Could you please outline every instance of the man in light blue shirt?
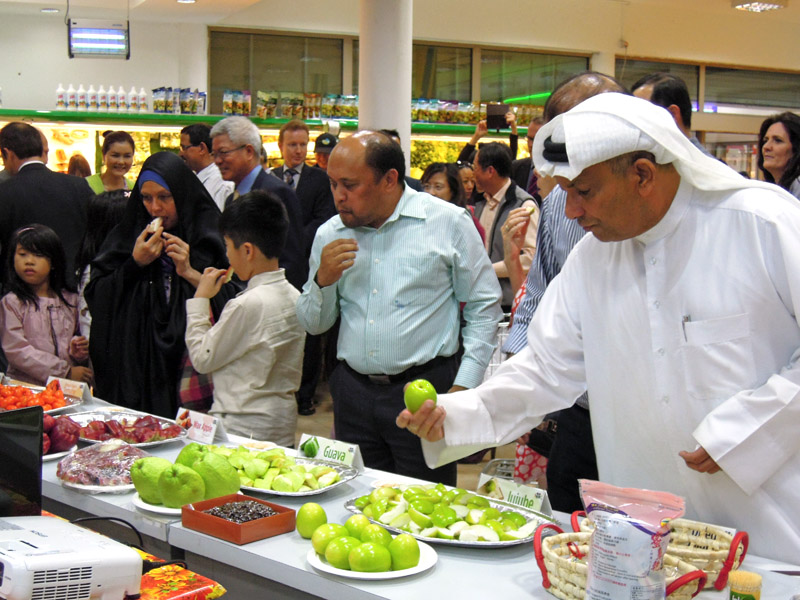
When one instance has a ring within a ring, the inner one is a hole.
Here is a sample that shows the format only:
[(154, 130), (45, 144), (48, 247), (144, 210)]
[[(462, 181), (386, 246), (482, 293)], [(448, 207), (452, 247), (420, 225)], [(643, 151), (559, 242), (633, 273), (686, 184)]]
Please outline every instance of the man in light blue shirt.
[[(338, 439), (359, 444), (367, 466), (455, 485), (457, 468), (453, 464), (431, 471), (424, 463), (419, 438), (394, 426), (396, 414), (403, 406), (403, 384), (417, 378), (428, 379), (440, 393), (478, 386), (493, 351), (497, 324), (501, 317), (499, 283), (468, 212), (404, 185), (405, 165), (401, 147), (382, 133), (362, 132), (341, 141), (331, 154), (328, 171), (338, 214), (319, 228), (311, 251), (309, 279), (297, 304), (298, 318), (308, 333), (319, 334), (329, 329), (340, 315), (341, 319), (337, 357), (342, 361), (329, 379), (334, 405), (334, 426)], [(466, 323), (462, 331), (463, 357), (459, 351), (460, 314)]]

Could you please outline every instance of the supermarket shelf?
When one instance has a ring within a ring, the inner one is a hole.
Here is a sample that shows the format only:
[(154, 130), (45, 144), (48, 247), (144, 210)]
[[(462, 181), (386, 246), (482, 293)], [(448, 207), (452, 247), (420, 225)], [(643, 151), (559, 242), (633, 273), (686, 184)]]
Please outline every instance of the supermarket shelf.
[[(105, 123), (122, 125), (143, 126), (151, 125), (181, 127), (195, 123), (204, 123), (213, 124), (226, 117), (221, 115), (166, 114), (162, 113), (112, 113), (32, 110), (0, 109), (0, 120), (27, 120), (37, 122), (75, 123), (98, 124)], [(434, 135), (470, 136), (475, 130), (475, 124), (420, 123), (412, 123), (412, 134)], [(289, 119), (281, 118), (264, 119), (250, 118), (260, 128), (279, 128)], [(358, 119), (335, 119), (341, 129), (355, 131), (358, 127)], [(328, 120), (310, 119), (305, 121), (312, 130), (325, 130)], [(507, 135), (509, 130), (503, 130), (500, 135)]]

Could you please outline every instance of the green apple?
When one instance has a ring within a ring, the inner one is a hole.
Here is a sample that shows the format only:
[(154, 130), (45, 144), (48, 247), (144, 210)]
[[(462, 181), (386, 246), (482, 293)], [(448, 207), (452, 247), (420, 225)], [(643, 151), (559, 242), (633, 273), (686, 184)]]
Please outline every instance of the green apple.
[(330, 541), (325, 551), (325, 558), (333, 567), (346, 570), (350, 570), (349, 555), (351, 551), (362, 543), (358, 538), (351, 536), (342, 536)]
[(370, 524), (369, 518), (362, 514), (355, 514), (348, 518), (344, 525), (347, 529), (350, 535), (359, 539), (360, 540), (363, 529)]
[(397, 490), (389, 487), (380, 487), (375, 489), (370, 493), (369, 498), (371, 503), (376, 503), (385, 498), (392, 498), (397, 494)]
[(420, 557), (420, 549), (417, 540), (412, 536), (408, 534), (400, 534), (392, 540), (388, 547), (392, 560), (392, 570), (396, 571), (415, 567), (418, 565)]
[(385, 572), (390, 570), (392, 565), (392, 559), (391, 554), (388, 548), (378, 543), (366, 542), (350, 550), (349, 559), (350, 568), (354, 571), (361, 572)]
[(436, 390), (432, 384), (426, 380), (422, 379), (416, 379), (404, 387), (404, 401), (406, 406), (411, 413), (415, 413), (426, 400), (431, 399), (436, 405), (437, 395)]
[(162, 471), (159, 477), (158, 488), (164, 506), (171, 508), (179, 508), (184, 505), (199, 501), (205, 498), (205, 486), (203, 478), (191, 468), (181, 464), (174, 464)]
[(363, 495), (365, 496), (358, 497), (355, 502), (355, 507), (361, 510), (365, 508), (366, 506), (370, 504), (371, 500), (369, 495)]
[(158, 486), (159, 477), (164, 470), (172, 466), (172, 463), (168, 460), (163, 458), (152, 456), (142, 458), (138, 459), (131, 465), (130, 472), (131, 479), (141, 500), (149, 504), (159, 505), (162, 504), (161, 496)]
[(328, 544), (333, 540), (339, 537), (348, 536), (348, 531), (344, 526), (336, 523), (325, 523), (317, 527), (311, 536), (312, 546), (317, 554), (324, 556)]
[(369, 524), (362, 529), (361, 536), (361, 542), (373, 542), (388, 547), (392, 540), (391, 534), (383, 527), (377, 524)]
[(434, 511), (429, 515), (434, 525), (438, 527), (448, 527), (459, 519), (455, 510), (448, 506), (438, 505)]
[(296, 530), (304, 539), (311, 539), (314, 532), (320, 525), (327, 523), (327, 516), (323, 508), (319, 504), (312, 502), (302, 504), (296, 515)]

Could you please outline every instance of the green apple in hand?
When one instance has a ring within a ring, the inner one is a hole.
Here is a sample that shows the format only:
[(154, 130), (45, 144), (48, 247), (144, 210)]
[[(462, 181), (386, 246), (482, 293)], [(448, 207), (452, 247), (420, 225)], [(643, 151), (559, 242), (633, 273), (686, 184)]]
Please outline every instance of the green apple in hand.
[(404, 401), (406, 406), (411, 413), (415, 413), (427, 399), (431, 399), (436, 405), (437, 395), (435, 388), (429, 381), (422, 379), (417, 379), (406, 385), (404, 389)]

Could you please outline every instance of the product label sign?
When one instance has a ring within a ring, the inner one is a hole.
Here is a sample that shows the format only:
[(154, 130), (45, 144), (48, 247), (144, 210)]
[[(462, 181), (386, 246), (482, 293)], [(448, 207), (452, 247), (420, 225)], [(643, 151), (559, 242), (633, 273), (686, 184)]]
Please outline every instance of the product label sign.
[(493, 498), (550, 516), (552, 515), (552, 509), (546, 491), (524, 484), (518, 484), (511, 480), (493, 477), (481, 473), (478, 483), (477, 493)]
[(183, 409), (179, 409), (175, 419), (177, 424), (187, 430), (187, 438), (198, 443), (210, 444), (216, 440), (225, 441), (228, 439), (220, 420), (214, 416), (181, 408)]
[(353, 467), (360, 471), (364, 470), (363, 459), (358, 445), (311, 435), (304, 433), (300, 439), (298, 455), (340, 463)]
[(60, 386), (62, 391), (66, 396), (70, 396), (75, 398), (79, 398), (85, 403), (92, 401), (92, 392), (88, 384), (84, 382), (80, 382), (62, 378), (50, 376), (47, 380), (48, 385), (52, 380), (57, 380)]

